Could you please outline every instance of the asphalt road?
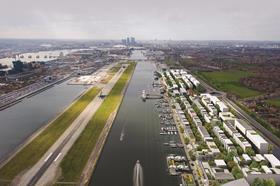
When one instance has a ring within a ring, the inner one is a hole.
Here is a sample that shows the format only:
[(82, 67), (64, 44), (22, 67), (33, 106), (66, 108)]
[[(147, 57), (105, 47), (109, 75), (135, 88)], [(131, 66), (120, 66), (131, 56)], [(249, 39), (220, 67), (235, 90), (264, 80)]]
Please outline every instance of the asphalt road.
[(30, 181), (30, 182), (26, 185), (31, 186), (35, 185), (44, 173), (49, 167), (52, 163), (54, 161), (61, 155), (61, 151), (66, 144), (73, 135), (78, 128), (79, 128), (81, 124), (80, 122), (80, 125), (76, 126), (74, 130), (69, 134), (68, 135), (63, 141), (57, 149), (49, 156), (48, 156), (43, 165), (38, 171), (35, 175)]
[[(96, 111), (103, 102), (103, 100), (97, 95), (93, 100), (66, 130), (41, 159), (20, 178), (18, 185), (26, 185), (30, 186), (37, 185), (46, 185), (50, 183), (55, 179), (60, 163), (84, 129), (91, 118)], [(99, 87), (103, 87), (101, 93), (107, 95), (111, 90), (121, 75), (124, 70), (122, 67), (119, 72), (115, 74), (113, 78), (106, 85), (98, 84)]]

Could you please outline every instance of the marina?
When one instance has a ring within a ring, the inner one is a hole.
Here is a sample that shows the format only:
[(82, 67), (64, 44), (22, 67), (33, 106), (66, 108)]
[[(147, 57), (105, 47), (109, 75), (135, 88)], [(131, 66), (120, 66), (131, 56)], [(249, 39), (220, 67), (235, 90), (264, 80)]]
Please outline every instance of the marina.
[(190, 170), (188, 166), (186, 165), (186, 161), (187, 161), (185, 156), (181, 156), (173, 154), (171, 154), (167, 156), (166, 159), (169, 171), (169, 174), (173, 176), (177, 175), (181, 175), (179, 174), (186, 172)]

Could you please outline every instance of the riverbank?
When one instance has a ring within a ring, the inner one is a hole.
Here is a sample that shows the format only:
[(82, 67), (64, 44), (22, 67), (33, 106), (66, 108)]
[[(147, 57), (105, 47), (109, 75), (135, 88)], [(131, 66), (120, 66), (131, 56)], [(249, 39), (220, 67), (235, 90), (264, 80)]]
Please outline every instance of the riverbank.
[(0, 111), (8, 108), (18, 103), (23, 99), (27, 97), (31, 97), (40, 93), (52, 87), (56, 84), (59, 84), (71, 78), (70, 74), (69, 76), (67, 76), (54, 82), (44, 86), (36, 90), (32, 91), (31, 92), (21, 96), (12, 101), (9, 102), (4, 105), (0, 106)]
[[(125, 88), (130, 79), (132, 75), (136, 65), (135, 63), (131, 63), (124, 72), (104, 101), (92, 118), (75, 143), (67, 154), (64, 158), (61, 163), (61, 175), (58, 182), (79, 182), (80, 178), (85, 167), (92, 153), (93, 150), (99, 143), (100, 147), (99, 152), (97, 152), (95, 158), (98, 159), (101, 149), (106, 139), (103, 135), (103, 140), (99, 141), (99, 139), (105, 126), (108, 130), (112, 124), (106, 126), (106, 124), (112, 113), (116, 112), (122, 100), (124, 93)], [(105, 131), (105, 136), (108, 134), (109, 130), (106, 135)]]
[(1, 167), (0, 172), (0, 178), (3, 179), (12, 181), (17, 175), (21, 173), (28, 168), (34, 165), (48, 149), (59, 137), (67, 128), (73, 121), (83, 110), (88, 104), (98, 93), (100, 89), (92, 88), (86, 92), (78, 99), (64, 112), (52, 122), (42, 131), (35, 138), (30, 141), (25, 145), (12, 157)]
[[(132, 77), (133, 73), (132, 73), (129, 78), (129, 79), (126, 84), (125, 87), (122, 92), (122, 97), (120, 102), (114, 112), (110, 114), (110, 115), (103, 130), (97, 143), (97, 144), (93, 150), (87, 163), (83, 171), (82, 175), (80, 179), (80, 185), (88, 185), (90, 180), (90, 178), (95, 168), (102, 151), (105, 143), (106, 141), (114, 121), (117, 115), (121, 104), (122, 104), (124, 95), (125, 95), (126, 91)], [(136, 66), (136, 64), (134, 68), (133, 72), (135, 70)]]

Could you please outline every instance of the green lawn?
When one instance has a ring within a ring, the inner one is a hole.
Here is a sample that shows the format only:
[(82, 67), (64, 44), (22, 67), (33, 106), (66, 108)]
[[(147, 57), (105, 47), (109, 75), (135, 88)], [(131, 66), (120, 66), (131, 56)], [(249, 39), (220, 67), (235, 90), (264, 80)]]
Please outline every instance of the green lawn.
[(111, 113), (115, 111), (120, 103), (122, 99), (122, 92), (130, 78), (134, 70), (136, 63), (132, 63), (125, 71), (117, 82), (112, 89), (102, 104), (91, 119), (85, 129), (71, 148), (67, 154), (64, 158), (61, 163), (62, 174), (59, 181), (75, 182), (79, 181), (81, 175), (83, 170), (96, 143), (105, 124)]
[(90, 102), (98, 93), (101, 90), (97, 88), (92, 88), (81, 97), (69, 108), (52, 123), (40, 134), (32, 141), (20, 151), (5, 165), (0, 169), (0, 179), (5, 179), (12, 180), (13, 178), (24, 170), (33, 166), (46, 152), (55, 142), (68, 127), (86, 107)]
[(254, 74), (244, 71), (232, 70), (228, 70), (226, 71), (205, 72), (199, 72), (199, 76), (204, 80), (208, 82), (213, 86), (218, 89), (225, 91), (225, 92), (229, 92), (242, 98), (251, 97), (253, 97), (261, 94), (259, 91), (253, 90), (242, 85), (239, 81), (241, 78), (246, 77), (252, 76)]
[(280, 98), (275, 98), (277, 99), (270, 99), (266, 101), (267, 103), (273, 106), (280, 107)]

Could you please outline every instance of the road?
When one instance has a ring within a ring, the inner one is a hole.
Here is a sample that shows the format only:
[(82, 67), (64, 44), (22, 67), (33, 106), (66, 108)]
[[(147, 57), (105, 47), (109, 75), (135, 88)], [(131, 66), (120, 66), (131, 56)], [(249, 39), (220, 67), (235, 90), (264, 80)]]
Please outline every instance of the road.
[[(70, 149), (71, 147), (82, 132), (88, 123), (91, 118), (103, 102), (103, 98), (102, 100), (98, 95), (92, 101), (67, 129), (45, 154), (33, 167), (23, 174), (23, 175), (19, 180), (18, 185), (46, 185), (52, 182), (56, 177), (60, 162)], [(114, 76), (106, 85), (99, 83), (98, 87), (102, 87), (102, 94), (107, 95), (111, 90), (115, 84), (122, 74), (125, 69), (121, 68)]]

